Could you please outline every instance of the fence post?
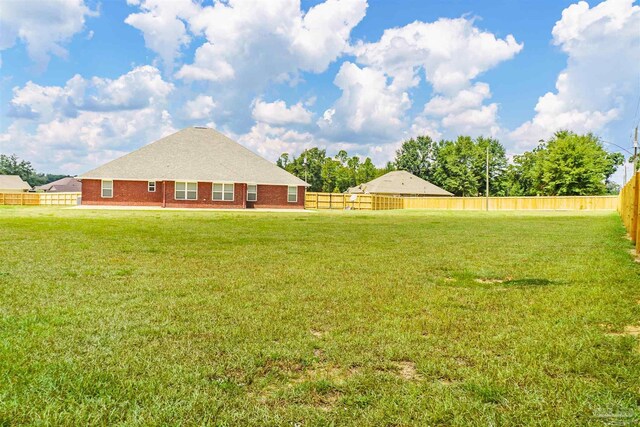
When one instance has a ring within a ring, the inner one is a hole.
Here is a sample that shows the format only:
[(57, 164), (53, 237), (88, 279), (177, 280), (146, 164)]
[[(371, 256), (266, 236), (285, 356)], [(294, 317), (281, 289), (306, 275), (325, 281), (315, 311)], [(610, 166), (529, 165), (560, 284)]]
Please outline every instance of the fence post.
[(631, 233), (631, 236), (634, 241), (636, 245), (636, 253), (639, 254), (638, 250), (640, 247), (640, 208), (640, 172), (635, 173), (635, 193), (633, 196), (633, 216), (634, 214), (633, 223), (633, 233)]
[(631, 211), (632, 213), (630, 235), (632, 240), (636, 243), (636, 248), (638, 245), (637, 235), (638, 231), (638, 217), (639, 213), (638, 211), (640, 199), (640, 173), (636, 173), (634, 178), (635, 184), (635, 188), (634, 188), (630, 198), (632, 203), (632, 207)]

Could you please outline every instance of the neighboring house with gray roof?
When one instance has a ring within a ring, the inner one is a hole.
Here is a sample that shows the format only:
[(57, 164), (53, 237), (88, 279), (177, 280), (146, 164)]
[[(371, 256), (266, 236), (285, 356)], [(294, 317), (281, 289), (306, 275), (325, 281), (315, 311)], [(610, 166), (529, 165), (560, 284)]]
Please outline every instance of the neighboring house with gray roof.
[(423, 179), (405, 171), (393, 171), (373, 180), (348, 189), (346, 193), (355, 194), (375, 194), (401, 196), (453, 196), (453, 194)]
[(54, 181), (50, 183), (35, 187), (34, 189), (39, 192), (55, 193), (60, 192), (81, 192), (81, 183), (78, 179), (71, 177), (67, 177)]
[(97, 205), (138, 205), (172, 207), (245, 208), (304, 208), (305, 182), (222, 134), (210, 128), (195, 127), (184, 129), (83, 174), (78, 177), (82, 182), (82, 204)]
[(26, 182), (18, 175), (0, 175), (0, 193), (5, 193), (26, 192), (31, 190), (31, 186)]

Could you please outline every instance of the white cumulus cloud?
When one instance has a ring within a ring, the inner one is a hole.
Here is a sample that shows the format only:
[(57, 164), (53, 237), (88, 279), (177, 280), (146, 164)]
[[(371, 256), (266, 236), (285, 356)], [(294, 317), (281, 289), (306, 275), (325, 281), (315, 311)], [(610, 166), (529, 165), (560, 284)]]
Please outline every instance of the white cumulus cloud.
[(510, 137), (517, 142), (520, 149), (527, 149), (536, 145), (539, 139), (548, 137), (557, 130), (565, 128), (579, 132), (602, 131), (612, 122), (634, 114), (635, 102), (631, 95), (635, 92), (640, 71), (640, 6), (634, 5), (632, 0), (607, 0), (593, 7), (582, 1), (570, 6), (563, 11), (561, 18), (552, 29), (553, 43), (568, 55), (567, 67), (558, 75), (555, 92), (549, 92), (540, 97), (535, 108), (536, 115), (511, 133)]
[(67, 57), (67, 51), (64, 46), (74, 35), (82, 31), (87, 17), (97, 16), (97, 12), (90, 10), (82, 0), (41, 0), (37, 2), (27, 2), (19, 0), (5, 0), (0, 3), (0, 51), (14, 46), (18, 40), (22, 41), (26, 46), (28, 54), (40, 70), (45, 70), (51, 56)]
[(14, 88), (10, 106), (15, 120), (0, 137), (0, 152), (16, 154), (33, 162), (38, 170), (54, 172), (79, 173), (110, 160), (169, 133), (174, 130), (171, 116), (167, 111), (168, 97), (174, 89), (173, 85), (163, 80), (158, 69), (150, 66), (141, 66), (115, 79), (98, 78), (86, 79), (78, 75), (68, 80), (64, 86), (43, 86), (30, 82), (21, 87)]
[(190, 119), (198, 120), (210, 117), (216, 104), (211, 96), (199, 95), (193, 99), (186, 102), (184, 109), (186, 116)]
[(386, 75), (382, 71), (367, 67), (361, 68), (352, 62), (344, 62), (333, 82), (342, 90), (342, 94), (333, 107), (327, 110), (317, 124), (326, 134), (341, 138), (358, 135), (368, 140), (386, 138), (391, 137), (406, 125), (404, 116), (405, 112), (411, 105), (408, 93), (388, 84)]
[(266, 102), (260, 99), (256, 99), (253, 104), (252, 117), (259, 122), (264, 122), (270, 124), (307, 124), (311, 122), (313, 114), (303, 106), (300, 102), (289, 107), (281, 99), (274, 102)]
[(359, 63), (378, 68), (394, 79), (395, 84), (402, 87), (409, 87), (418, 84), (418, 74), (421, 69), (426, 79), (433, 87), (436, 92), (450, 94), (455, 93), (468, 86), (469, 82), (477, 77), (482, 73), (511, 58), (524, 47), (510, 35), (502, 40), (489, 32), (478, 29), (472, 19), (462, 18), (452, 19), (442, 18), (430, 23), (417, 21), (400, 28), (386, 29), (378, 42), (370, 43), (358, 43), (353, 50)]

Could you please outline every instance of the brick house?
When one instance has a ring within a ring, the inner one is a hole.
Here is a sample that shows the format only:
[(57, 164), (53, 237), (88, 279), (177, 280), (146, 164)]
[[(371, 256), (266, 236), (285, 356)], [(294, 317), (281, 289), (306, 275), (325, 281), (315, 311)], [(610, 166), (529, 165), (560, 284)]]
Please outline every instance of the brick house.
[(218, 132), (208, 128), (197, 127), (184, 129), (79, 176), (82, 182), (82, 205), (113, 205), (212, 208), (304, 208), (305, 182)]

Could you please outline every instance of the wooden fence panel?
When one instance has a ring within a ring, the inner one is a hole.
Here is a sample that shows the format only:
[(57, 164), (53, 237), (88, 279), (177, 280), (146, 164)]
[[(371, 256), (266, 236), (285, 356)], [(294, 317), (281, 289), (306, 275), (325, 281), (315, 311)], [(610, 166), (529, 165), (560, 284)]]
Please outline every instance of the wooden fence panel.
[(18, 192), (14, 193), (2, 193), (2, 197), (0, 199), (0, 203), (3, 205), (17, 205), (21, 206), (30, 205), (39, 205), (39, 196), (35, 193)]
[(0, 205), (18, 205), (27, 206), (50, 205), (55, 205), (66, 206), (77, 205), (78, 198), (82, 195), (78, 192), (60, 193), (34, 193), (24, 192), (22, 193), (0, 193)]
[(636, 253), (640, 255), (640, 171), (621, 189), (620, 198), (618, 209), (625, 227), (636, 246)]
[[(555, 197), (489, 197), (489, 210), (609, 210), (616, 210), (618, 203), (618, 196), (559, 196)], [(455, 210), (487, 210), (487, 199), (480, 197), (404, 197), (404, 209), (432, 209)]]
[[(331, 209), (374, 210), (407, 209), (465, 210), (487, 210), (487, 199), (480, 197), (400, 197), (365, 194), (359, 194), (352, 200), (353, 195), (337, 193), (322, 193), (310, 192), (306, 194), (305, 207), (309, 209)], [(552, 197), (489, 197), (489, 210), (615, 210), (618, 206), (618, 196), (556, 196)]]
[(77, 201), (81, 194), (76, 192), (61, 192), (57, 193), (38, 193), (40, 196), (40, 205), (63, 205), (67, 206), (72, 205), (77, 205)]

